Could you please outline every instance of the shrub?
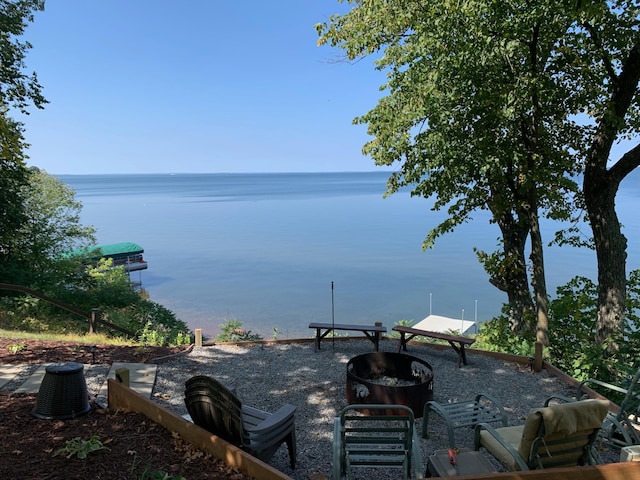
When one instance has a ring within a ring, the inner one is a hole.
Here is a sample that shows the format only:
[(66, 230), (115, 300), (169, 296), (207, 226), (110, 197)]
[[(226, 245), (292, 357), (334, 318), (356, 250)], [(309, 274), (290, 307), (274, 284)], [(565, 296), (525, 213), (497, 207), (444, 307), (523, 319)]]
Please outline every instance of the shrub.
[(220, 327), (222, 331), (220, 334), (216, 335), (215, 340), (221, 342), (228, 342), (249, 341), (262, 340), (262, 337), (258, 334), (252, 334), (250, 330), (246, 330), (242, 328), (242, 323), (236, 319), (227, 319)]
[(140, 300), (124, 308), (112, 308), (103, 312), (103, 319), (136, 333), (137, 340), (146, 345), (160, 346), (189, 344), (191, 336), (188, 327), (183, 321), (177, 319), (174, 313), (160, 304), (147, 300)]
[[(637, 369), (640, 350), (640, 270), (635, 270), (630, 273), (627, 283), (626, 314), (626, 323), (623, 330), (611, 338), (619, 347), (617, 355), (613, 357), (605, 356), (606, 344), (600, 345), (595, 344), (594, 328), (597, 316), (597, 285), (586, 277), (576, 277), (556, 290), (556, 297), (549, 302), (549, 333), (550, 343), (544, 354), (550, 362), (576, 379), (597, 378), (604, 381), (618, 383)], [(507, 315), (503, 314), (484, 323), (481, 327), (475, 346), (480, 349), (532, 356), (535, 345), (535, 335), (529, 332), (515, 333), (511, 331)]]

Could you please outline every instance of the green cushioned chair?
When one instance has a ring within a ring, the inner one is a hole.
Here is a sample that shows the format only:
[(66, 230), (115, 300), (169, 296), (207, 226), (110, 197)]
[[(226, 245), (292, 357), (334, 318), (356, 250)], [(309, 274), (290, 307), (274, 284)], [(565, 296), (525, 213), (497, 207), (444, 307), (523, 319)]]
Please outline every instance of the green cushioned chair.
[(496, 428), (483, 422), (475, 427), (474, 446), (475, 450), (485, 449), (509, 471), (540, 469), (564, 466), (573, 466), (598, 463), (592, 452), (592, 447), (608, 410), (608, 400), (589, 400), (560, 404), (530, 410), (524, 425)]
[[(415, 478), (423, 478), (424, 474), (423, 456), (417, 434), (414, 427), (414, 416), (411, 409), (403, 405), (354, 404), (344, 408), (334, 420), (333, 459), (333, 480), (351, 479), (352, 468), (370, 468), (391, 467), (402, 468), (404, 480), (410, 478), (412, 468)], [(379, 411), (379, 414), (361, 415), (357, 410)], [(392, 414), (386, 414), (392, 410)]]
[(585, 388), (595, 389), (607, 396), (617, 394), (622, 400), (615, 399), (620, 402), (618, 412), (609, 412), (605, 418), (600, 432), (600, 436), (604, 443), (614, 448), (619, 449), (625, 446), (640, 445), (640, 370), (639, 368), (631, 378), (630, 374), (628, 383), (623, 386), (616, 385), (595, 379), (588, 379), (581, 382), (577, 387), (575, 397), (571, 398), (560, 394), (553, 395), (547, 400), (546, 405), (553, 400), (559, 400), (569, 402), (580, 400), (586, 395)]

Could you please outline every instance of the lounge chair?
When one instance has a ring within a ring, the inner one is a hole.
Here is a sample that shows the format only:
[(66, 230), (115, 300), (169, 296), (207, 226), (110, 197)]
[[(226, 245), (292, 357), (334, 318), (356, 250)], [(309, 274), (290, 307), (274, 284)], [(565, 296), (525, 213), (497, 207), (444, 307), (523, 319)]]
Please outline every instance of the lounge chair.
[(287, 403), (272, 414), (243, 404), (231, 390), (218, 381), (210, 377), (201, 375), (190, 378), (185, 385), (185, 403), (192, 421), (197, 425), (235, 445), (261, 460), (267, 462), (284, 442), (288, 448), (291, 468), (295, 469), (296, 453), (296, 445), (294, 416), (296, 407)]
[(595, 379), (588, 379), (583, 381), (578, 385), (575, 396), (571, 398), (558, 394), (551, 396), (545, 404), (549, 404), (553, 399), (572, 402), (582, 399), (585, 395), (585, 389), (594, 387), (601, 392), (606, 391), (612, 395), (616, 393), (622, 397), (618, 411), (608, 413), (601, 428), (600, 437), (606, 445), (618, 449), (622, 447), (640, 444), (640, 370), (639, 368), (625, 388)]
[(509, 471), (529, 470), (565, 466), (573, 466), (598, 463), (592, 452), (592, 447), (596, 439), (603, 420), (608, 410), (608, 401), (591, 399), (577, 402), (559, 404), (530, 410), (524, 425), (496, 428), (484, 422), (476, 426), (474, 438), (474, 450), (484, 448)]
[[(414, 426), (414, 416), (411, 409), (403, 405), (354, 404), (344, 408), (334, 420), (333, 459), (333, 480), (350, 479), (352, 468), (368, 468), (391, 467), (402, 468), (404, 479), (408, 479), (413, 468), (415, 478), (423, 478), (423, 459), (419, 441)], [(358, 409), (371, 411), (380, 410), (380, 414), (366, 416), (359, 414)], [(386, 409), (403, 411), (392, 415), (383, 414)]]

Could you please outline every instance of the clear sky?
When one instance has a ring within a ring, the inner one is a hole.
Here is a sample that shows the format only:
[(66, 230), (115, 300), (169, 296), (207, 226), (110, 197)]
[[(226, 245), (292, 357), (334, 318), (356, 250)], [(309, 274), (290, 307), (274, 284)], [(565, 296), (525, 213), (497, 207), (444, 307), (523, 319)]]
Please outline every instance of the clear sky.
[(35, 71), (50, 103), (24, 118), (30, 163), (54, 174), (205, 172), (366, 171), (378, 169), (370, 158), (362, 155), (361, 148), (369, 138), (363, 125), (352, 125), (353, 118), (375, 107), (385, 75), (375, 70), (370, 59), (352, 64), (335, 61), (340, 52), (329, 47), (318, 47), (314, 24), (328, 20), (331, 13), (344, 13), (347, 7), (334, 0), (225, 1), (211, 0), (111, 0), (107, 1), (49, 0), (22, 37), (33, 45), (26, 58), (27, 72)]
[[(367, 171), (381, 169), (360, 151), (369, 138), (364, 125), (352, 125), (352, 119), (372, 109), (382, 94), (378, 88), (386, 81), (383, 73), (375, 70), (372, 58), (353, 63), (338, 61), (342, 51), (317, 45), (316, 23), (327, 21), (332, 13), (345, 13), (350, 6), (334, 0), (260, 0), (232, 1), (210, 0), (46, 0), (45, 12), (39, 12), (23, 38), (34, 45), (26, 57), (27, 72), (36, 71), (49, 104), (24, 118), (30, 163), (54, 174), (119, 173)], [(635, 139), (611, 152), (614, 160), (639, 140)]]

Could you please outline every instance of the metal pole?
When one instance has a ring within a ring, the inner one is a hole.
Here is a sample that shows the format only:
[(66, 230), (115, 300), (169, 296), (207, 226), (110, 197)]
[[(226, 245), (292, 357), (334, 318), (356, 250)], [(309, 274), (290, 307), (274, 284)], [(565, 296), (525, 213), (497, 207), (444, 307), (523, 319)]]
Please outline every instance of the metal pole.
[(335, 332), (334, 328), (335, 326), (334, 305), (334, 283), (335, 282), (331, 281), (331, 294), (332, 316), (332, 351), (335, 351)]
[(475, 303), (475, 308), (474, 323), (476, 335), (478, 332), (477, 313), (478, 304), (478, 300), (476, 298)]
[(430, 305), (429, 311), (429, 315), (433, 314), (432, 313), (432, 293), (430, 293), (429, 296), (429, 307)]

